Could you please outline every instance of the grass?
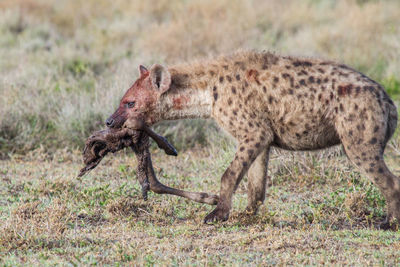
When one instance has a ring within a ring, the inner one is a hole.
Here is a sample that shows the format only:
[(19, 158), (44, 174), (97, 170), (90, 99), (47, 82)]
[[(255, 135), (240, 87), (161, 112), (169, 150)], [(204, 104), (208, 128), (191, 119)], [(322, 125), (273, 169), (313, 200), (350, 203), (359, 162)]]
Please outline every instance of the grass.
[[(135, 161), (130, 153), (123, 152), (108, 156), (100, 166), (82, 179), (77, 179), (76, 175), (82, 165), (79, 151), (59, 150), (55, 153), (48, 153), (42, 148), (22, 156), (15, 154), (8, 159), (0, 162), (0, 252), (1, 264), (6, 266), (25, 265), (131, 265), (207, 265), (211, 266), (230, 265), (317, 265), (324, 264), (364, 266), (369, 265), (398, 265), (400, 261), (400, 231), (394, 232), (377, 230), (376, 226), (385, 218), (385, 201), (376, 188), (353, 168), (338, 147), (321, 152), (301, 152), (293, 153), (276, 150), (272, 152), (270, 167), (270, 179), (267, 199), (257, 216), (249, 217), (241, 213), (246, 205), (246, 178), (240, 185), (234, 198), (234, 207), (228, 222), (208, 226), (202, 224), (202, 220), (212, 207), (172, 196), (150, 194), (147, 202), (141, 199), (140, 187), (136, 180)], [(157, 175), (166, 184), (195, 191), (218, 192), (220, 176), (234, 155), (234, 144), (227, 139), (227, 146), (222, 150), (219, 145), (187, 150), (177, 157), (166, 157), (162, 152), (154, 150), (153, 157)], [(386, 160), (395, 174), (400, 175), (399, 162), (399, 138), (390, 143), (386, 156)]]
[[(349, 164), (340, 148), (310, 153), (292, 153), (274, 150), (271, 157), (268, 196), (257, 217), (248, 217), (241, 213), (246, 205), (246, 178), (240, 185), (234, 199), (234, 205), (229, 222), (207, 226), (201, 221), (212, 208), (176, 197), (150, 194), (148, 202), (141, 199), (133, 155), (123, 152), (107, 157), (97, 169), (81, 179), (75, 179), (81, 164), (80, 150), (84, 141), (91, 132), (104, 127), (103, 121), (114, 111), (121, 96), (136, 78), (138, 65), (158, 63), (168, 64), (231, 52), (241, 48), (273, 51), (281, 54), (302, 55), (332, 59), (348, 64), (381, 83), (396, 103), (400, 103), (400, 2), (396, 0), (379, 1), (369, 0), (244, 1), (234, 0), (207, 0), (113, 1), (57, 0), (1, 0), (0, 5), (0, 236), (0, 266), (105, 265), (206, 265), (211, 266), (234, 265), (387, 265), (400, 265), (400, 232), (386, 232), (375, 229), (385, 216), (385, 202), (378, 190)], [(200, 120), (161, 123), (155, 129), (167, 137), (181, 152), (178, 158), (168, 157), (154, 148), (153, 157), (157, 175), (165, 184), (189, 190), (219, 193), (219, 178), (234, 156), (234, 143), (217, 128), (215, 122)], [(388, 146), (385, 158), (394, 174), (400, 175), (400, 127)]]

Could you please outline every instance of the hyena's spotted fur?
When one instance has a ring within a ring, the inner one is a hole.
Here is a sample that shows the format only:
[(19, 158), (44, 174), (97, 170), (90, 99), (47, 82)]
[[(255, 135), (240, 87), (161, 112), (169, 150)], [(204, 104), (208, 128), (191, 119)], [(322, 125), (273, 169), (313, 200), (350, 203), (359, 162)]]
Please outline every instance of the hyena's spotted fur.
[(139, 107), (135, 115), (128, 115), (124, 126), (129, 126), (130, 117), (143, 117), (149, 125), (163, 120), (199, 117), (215, 119), (221, 127), (231, 134), (238, 142), (237, 152), (232, 162), (223, 175), (221, 181), (220, 199), (215, 210), (205, 217), (205, 222), (228, 219), (233, 194), (245, 173), (249, 170), (248, 203), (247, 211), (256, 212), (259, 205), (264, 202), (267, 176), (268, 153), (271, 146), (292, 150), (311, 150), (324, 148), (341, 143), (351, 161), (380, 188), (387, 201), (388, 207), (388, 218), (400, 220), (400, 179), (389, 171), (383, 160), (383, 153), (386, 144), (394, 132), (397, 125), (397, 113), (395, 105), (381, 86), (364, 75), (344, 65), (317, 59), (285, 57), (269, 53), (243, 52), (217, 59), (198, 63), (173, 66), (167, 69), (157, 64), (149, 72), (148, 76), (143, 72), (140, 78), (131, 89), (131, 95), (139, 102), (146, 87), (145, 80), (149, 79), (154, 88), (161, 88), (160, 83), (167, 84), (162, 93), (158, 94), (153, 105), (147, 104), (147, 110)]

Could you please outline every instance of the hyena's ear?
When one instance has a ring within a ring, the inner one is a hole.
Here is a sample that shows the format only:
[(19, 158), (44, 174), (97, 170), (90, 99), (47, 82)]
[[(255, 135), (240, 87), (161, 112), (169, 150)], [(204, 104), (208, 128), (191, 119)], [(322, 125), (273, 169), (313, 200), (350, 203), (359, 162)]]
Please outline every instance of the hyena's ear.
[(139, 72), (140, 76), (142, 76), (148, 74), (149, 71), (148, 70), (145, 66), (141, 65), (139, 67)]
[(150, 77), (152, 85), (155, 90), (159, 91), (160, 95), (167, 91), (170, 87), (171, 83), (171, 76), (169, 72), (166, 68), (161, 65), (157, 64), (156, 64), (151, 67), (150, 72)]

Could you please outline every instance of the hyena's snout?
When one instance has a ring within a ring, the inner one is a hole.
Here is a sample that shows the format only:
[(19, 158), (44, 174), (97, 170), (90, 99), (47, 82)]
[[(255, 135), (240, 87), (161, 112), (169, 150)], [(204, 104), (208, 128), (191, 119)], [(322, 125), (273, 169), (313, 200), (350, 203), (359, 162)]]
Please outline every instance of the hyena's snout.
[(105, 122), (107, 127), (112, 128), (114, 124), (114, 122), (115, 122), (113, 118), (109, 117)]
[(105, 122), (106, 126), (110, 128), (121, 128), (122, 126), (125, 122), (127, 118), (126, 119), (126, 114), (124, 111), (120, 111), (120, 109), (119, 109), (113, 113)]

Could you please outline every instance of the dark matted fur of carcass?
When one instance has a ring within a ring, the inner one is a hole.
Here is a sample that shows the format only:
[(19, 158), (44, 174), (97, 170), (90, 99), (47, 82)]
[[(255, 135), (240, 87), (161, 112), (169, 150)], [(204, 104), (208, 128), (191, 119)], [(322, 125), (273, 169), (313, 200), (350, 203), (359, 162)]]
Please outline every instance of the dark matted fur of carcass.
[(144, 132), (127, 129), (116, 130), (112, 129), (107, 129), (105, 130), (101, 130), (94, 133), (87, 139), (83, 153), (83, 161), (86, 166), (80, 170), (78, 177), (81, 177), (97, 166), (106, 155), (110, 152), (114, 153), (127, 147), (131, 147), (138, 157), (138, 165), (137, 176), (142, 187), (143, 195), (146, 199), (149, 188), (149, 183), (145, 172), (146, 167), (146, 157), (149, 152), (149, 138)]

